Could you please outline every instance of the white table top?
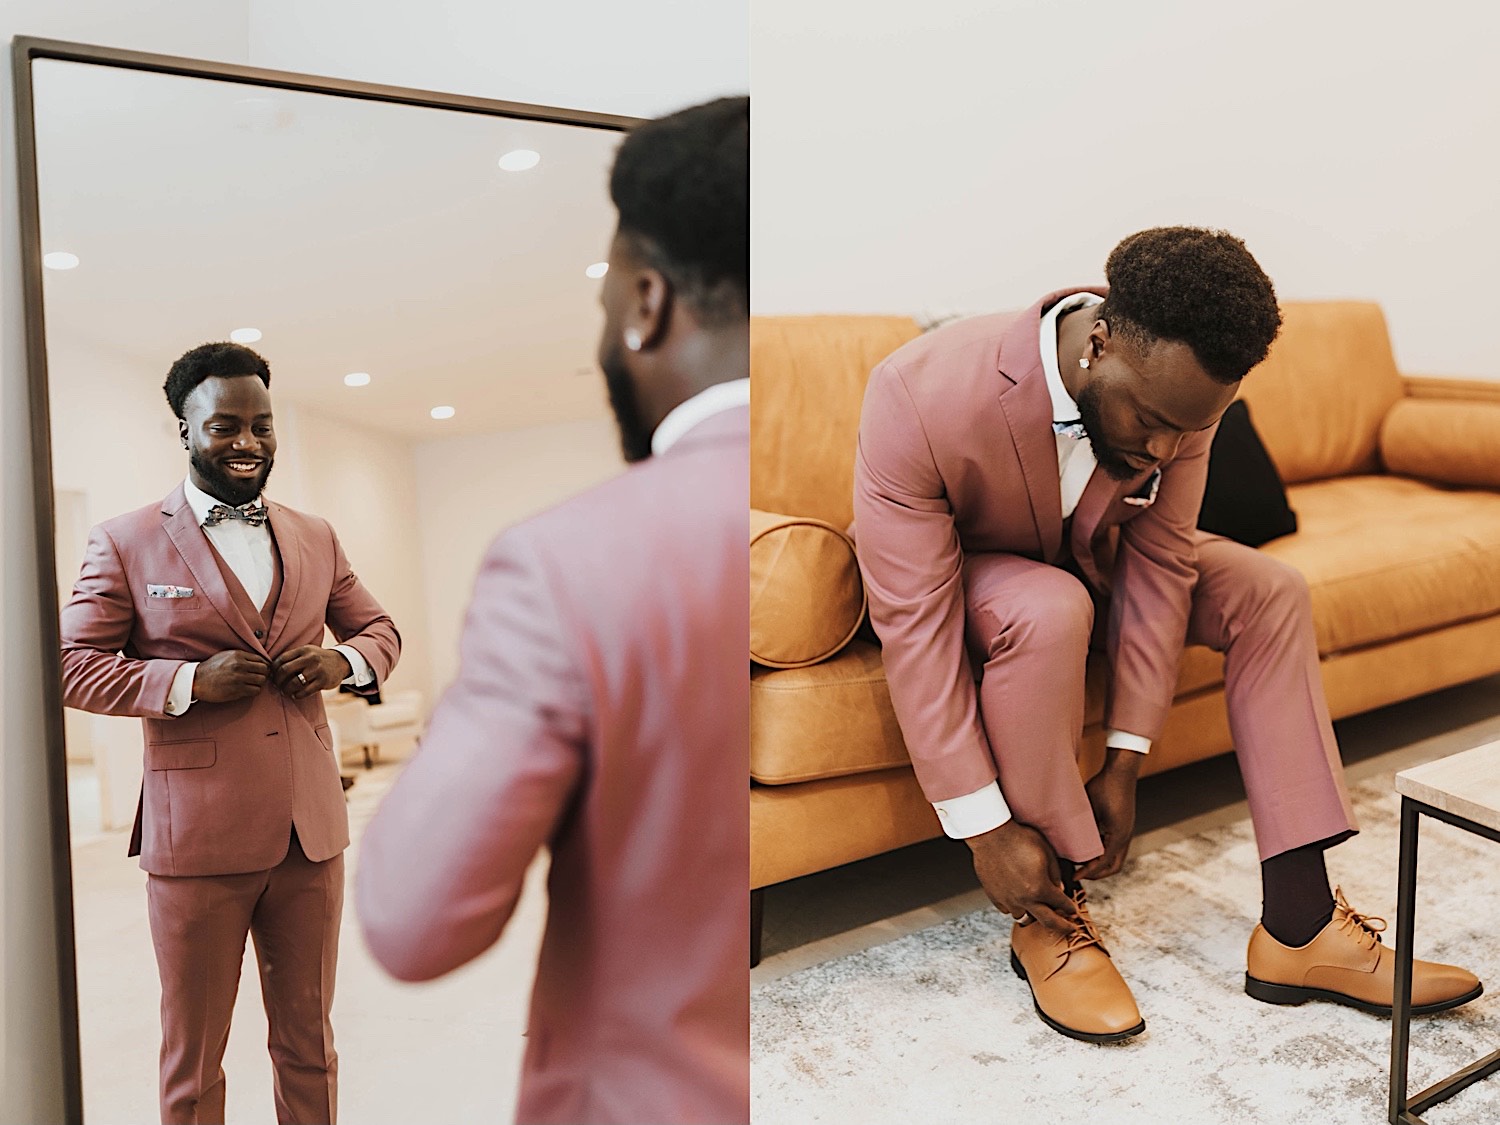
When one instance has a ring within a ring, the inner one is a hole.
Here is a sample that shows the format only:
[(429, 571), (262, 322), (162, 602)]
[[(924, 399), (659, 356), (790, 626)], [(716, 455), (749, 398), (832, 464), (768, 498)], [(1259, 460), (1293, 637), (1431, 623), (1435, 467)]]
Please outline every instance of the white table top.
[(1395, 777), (1395, 787), (1401, 794), (1500, 832), (1500, 740), (1399, 772)]

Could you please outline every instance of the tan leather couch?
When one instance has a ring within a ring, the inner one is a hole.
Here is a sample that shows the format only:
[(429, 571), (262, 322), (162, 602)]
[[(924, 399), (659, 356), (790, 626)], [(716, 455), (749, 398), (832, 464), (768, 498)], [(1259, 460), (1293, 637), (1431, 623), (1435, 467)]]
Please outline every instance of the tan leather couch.
[[(1338, 718), (1500, 671), (1500, 382), (1404, 378), (1397, 370), (1380, 308), (1366, 302), (1288, 304), (1284, 328), (1268, 359), (1243, 382), (1242, 395), (1288, 489), (1300, 531), (1261, 548), (1297, 567), (1309, 581), (1329, 708)], [(786, 668), (751, 664), (751, 887), (760, 888), (937, 836), (941, 828), (914, 779), (889, 701), (878, 648), (866, 627), (845, 644), (849, 615), (863, 608), (862, 591), (852, 590), (836, 531), (850, 524), (853, 459), (865, 379), (875, 363), (921, 331), (910, 319), (889, 317), (823, 316), (752, 319), (752, 508), (798, 518), (794, 528), (762, 513), (754, 527), (771, 536), (752, 555), (752, 651), (782, 651), (788, 631), (818, 633), (812, 661), (774, 658)], [(1224, 706), (1221, 656), (1194, 647), (1184, 653), (1174, 710), (1142, 773), (1151, 774), (1232, 749)], [(1091, 664), (1082, 767), (1088, 776), (1102, 761), (1102, 668)], [(825, 524), (820, 552), (800, 552), (805, 537)], [(830, 590), (825, 581), (829, 567), (844, 570)]]

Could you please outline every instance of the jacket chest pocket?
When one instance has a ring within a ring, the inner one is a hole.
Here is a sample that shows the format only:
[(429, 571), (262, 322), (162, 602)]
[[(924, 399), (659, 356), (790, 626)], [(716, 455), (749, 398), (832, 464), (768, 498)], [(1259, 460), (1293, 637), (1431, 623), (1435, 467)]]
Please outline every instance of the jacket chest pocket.
[(148, 768), (153, 771), (164, 770), (205, 768), (215, 765), (216, 759), (216, 741), (211, 739), (153, 743), (148, 746), (146, 758)]

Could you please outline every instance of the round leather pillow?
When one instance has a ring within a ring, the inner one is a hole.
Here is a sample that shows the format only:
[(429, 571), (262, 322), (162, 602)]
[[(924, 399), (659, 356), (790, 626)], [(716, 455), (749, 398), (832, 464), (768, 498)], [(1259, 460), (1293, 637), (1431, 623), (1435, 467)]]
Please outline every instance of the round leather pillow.
[(750, 659), (773, 668), (801, 668), (828, 659), (846, 646), (860, 626), (866, 607), (866, 597), (851, 539), (831, 524), (809, 517), (786, 516), (752, 509), (750, 513)]

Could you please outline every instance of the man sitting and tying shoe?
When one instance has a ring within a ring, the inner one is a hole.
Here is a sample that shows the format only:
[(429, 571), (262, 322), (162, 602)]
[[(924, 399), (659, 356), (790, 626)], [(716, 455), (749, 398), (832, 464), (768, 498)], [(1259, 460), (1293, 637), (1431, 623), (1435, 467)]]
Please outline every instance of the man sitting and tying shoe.
[[(1370, 922), (1330, 889), (1323, 852), (1356, 832), (1322, 688), (1307, 588), (1298, 571), (1260, 551), (1196, 530), (1212, 438), (1243, 377), (1264, 358), (1281, 325), (1273, 286), (1240, 240), (1222, 232), (1178, 227), (1142, 231), (1117, 245), (1105, 265), (1109, 289), (1054, 292), (1025, 311), (970, 318), (910, 342), (876, 367), (866, 388), (856, 465), (854, 502), (857, 549), (893, 704), (917, 777), (948, 835), (969, 842), (980, 883), (999, 910), (1013, 914), (1012, 965), (1029, 982), (1040, 1018), (1063, 1035), (1095, 1043), (1129, 1039), (1146, 1024), (1090, 919), (1080, 881), (1120, 871), (1133, 833), (1137, 771), (1169, 712), (1185, 642), (1224, 652), (1228, 715), (1261, 857), (1264, 908), (1248, 946), (1246, 992), (1274, 1004), (1326, 999), (1386, 1015), (1393, 1005), (1393, 955)], [(1099, 604), (1111, 677), (1105, 766), (1085, 784), (1076, 765), (1083, 723), (1086, 661)], [(1438, 1011), (1472, 1001), (1483, 988), (1466, 970), (1418, 961), (1413, 972), (1414, 1012)]]

